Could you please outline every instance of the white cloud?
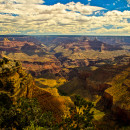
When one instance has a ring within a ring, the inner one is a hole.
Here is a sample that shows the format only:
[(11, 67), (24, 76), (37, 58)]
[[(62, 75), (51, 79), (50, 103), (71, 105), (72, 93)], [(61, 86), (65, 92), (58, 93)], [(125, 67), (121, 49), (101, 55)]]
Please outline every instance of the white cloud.
[(103, 10), (104, 8), (93, 6), (86, 5), (82, 4), (79, 2), (77, 3), (71, 2), (67, 4), (68, 7), (66, 8), (73, 11), (77, 11), (83, 14), (92, 14), (93, 12), (94, 11)]
[(3, 1), (5, 0), (0, 0), (0, 3), (3, 3), (4, 1), (4, 4), (0, 4), (1, 8), (0, 12), (7, 13), (15, 13), (20, 14), (24, 13), (26, 14), (28, 13), (29, 15), (31, 11), (31, 14), (45, 13), (49, 14), (53, 12), (53, 11), (57, 12), (55, 11), (64, 11), (64, 13), (66, 9), (73, 11), (77, 11), (84, 14), (89, 14), (93, 13), (93, 11), (101, 10), (104, 9), (100, 7), (90, 6), (84, 5), (79, 2), (77, 3), (71, 2), (65, 5), (63, 4), (58, 3), (54, 5), (50, 6), (42, 5), (38, 5), (43, 3), (43, 1), (41, 0), (7, 0)]
[(130, 4), (130, 0), (127, 0), (128, 4)]
[(115, 17), (113, 16), (117, 17), (121, 17), (130, 18), (130, 11), (126, 11), (122, 12), (115, 10), (113, 11), (109, 11), (104, 15), (111, 17)]
[(0, 0), (0, 3), (6, 4), (9, 3), (13, 3), (16, 4), (14, 3), (19, 4), (43, 4), (45, 2), (42, 0)]
[[(130, 23), (128, 23), (127, 18), (130, 18), (130, 11), (126, 11), (122, 12), (116, 10), (112, 11), (109, 11), (102, 16), (86, 16), (92, 14), (94, 13), (92, 12), (98, 13), (102, 10), (104, 10), (104, 8), (92, 6), (84, 5), (79, 2), (77, 3), (71, 2), (67, 4), (60, 4), (60, 3), (53, 5), (49, 6), (45, 5), (42, 5), (43, 1), (41, 0), (4, 0), (5, 2), (3, 5), (3, 0), (0, 0), (0, 8), (1, 6), (0, 13), (0, 28), (1, 26), (0, 34), (10, 34), (11, 32), (15, 34), (18, 33), (34, 34), (38, 33), (41, 34), (48, 33), (52, 33), (56, 32), (61, 34), (73, 34), (71, 33), (78, 34), (84, 33), (88, 34), (95, 33), (93, 34), (101, 33), (99, 34), (110, 33), (122, 33), (130, 35), (130, 31), (129, 33), (130, 27)], [(110, 29), (109, 26), (113, 26)], [(11, 3), (8, 2), (10, 1)]]

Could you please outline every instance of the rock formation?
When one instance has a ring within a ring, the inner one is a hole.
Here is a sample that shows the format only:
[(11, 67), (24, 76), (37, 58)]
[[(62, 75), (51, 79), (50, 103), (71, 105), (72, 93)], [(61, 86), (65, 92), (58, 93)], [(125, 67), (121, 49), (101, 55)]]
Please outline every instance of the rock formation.
[(0, 62), (0, 93), (3, 93), (8, 95), (14, 103), (21, 97), (32, 98), (36, 98), (40, 104), (42, 110), (45, 111), (50, 111), (54, 113), (54, 115), (57, 119), (57, 121), (59, 121), (61, 116), (67, 109), (67, 105), (71, 104), (71, 100), (70, 98), (66, 98), (59, 95), (58, 92), (54, 94), (53, 94), (50, 92), (36, 86), (32, 76), (30, 74), (26, 73), (26, 71), (22, 69), (20, 62), (11, 60), (6, 59), (8, 58), (3, 58)]

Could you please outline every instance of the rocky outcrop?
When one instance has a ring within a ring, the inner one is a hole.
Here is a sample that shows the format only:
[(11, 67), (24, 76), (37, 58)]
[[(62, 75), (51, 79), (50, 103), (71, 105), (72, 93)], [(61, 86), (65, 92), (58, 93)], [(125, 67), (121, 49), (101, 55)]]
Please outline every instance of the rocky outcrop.
[(73, 43), (63, 44), (62, 45), (63, 48), (66, 49), (72, 50), (74, 52), (78, 52), (80, 50), (95, 50), (98, 51), (96, 50), (101, 51), (110, 51), (117, 50), (121, 50), (123, 49), (119, 46), (110, 45), (97, 40), (92, 40), (94, 41), (90, 40), (83, 39), (82, 41), (78, 41)]
[(111, 109), (117, 118), (117, 120), (122, 121), (127, 124), (129, 124), (130, 120), (130, 110), (122, 109), (121, 107), (114, 105), (113, 105)]
[(25, 45), (26, 44), (31, 45), (29, 46), (33, 46), (35, 44), (33, 42), (21, 41), (11, 41), (6, 38), (5, 37), (3, 41), (0, 41), (0, 51), (6, 51), (7, 53), (11, 52), (15, 53), (13, 52), (17, 53), (15, 52), (20, 52), (21, 47)]
[(6, 58), (4, 58), (4, 59), (0, 61), (0, 93), (2, 93), (7, 94), (14, 103), (21, 97), (30, 98), (36, 98), (38, 101), (40, 105), (43, 112), (48, 111), (49, 111), (53, 112), (55, 117), (56, 117), (57, 121), (60, 121), (61, 117), (61, 116), (67, 109), (67, 103), (68, 105), (72, 103), (70, 98), (68, 98), (60, 96), (56, 88), (55, 89), (52, 95), (52, 91), (53, 91), (51, 88), (51, 92), (47, 90), (40, 88), (37, 86), (36, 86), (32, 76), (29, 74), (24, 71), (26, 70), (23, 70), (21, 65), (20, 62), (11, 60), (9, 60)]
[(25, 45), (21, 47), (21, 51), (25, 53), (26, 54), (31, 55), (38, 54), (36, 55), (41, 56), (45, 55), (47, 50), (45, 46), (44, 49), (42, 46), (36, 45), (31, 45), (27, 43)]
[(5, 37), (3, 41), (0, 41), (0, 51), (5, 51), (5, 53), (4, 54), (8, 56), (10, 59), (17, 60), (21, 61), (23, 66), (29, 73), (30, 71), (33, 76), (40, 76), (47, 72), (52, 73), (54, 74), (59, 72), (61, 69), (61, 64), (59, 60), (52, 54), (53, 55), (48, 54), (48, 52), (46, 46), (37, 45), (32, 42), (27, 41), (23, 41), (9, 40), (6, 38)]
[[(102, 97), (98, 103), (97, 102), (97, 107), (98, 107), (102, 110), (104, 111), (109, 110), (111, 110), (113, 114), (114, 117), (116, 117), (116, 120), (121, 121), (123, 121), (123, 123), (128, 124), (129, 124), (130, 120), (130, 108), (128, 104), (128, 106), (123, 108), (123, 107), (120, 106), (122, 105), (118, 105), (113, 101), (115, 97), (114, 97), (110, 94), (106, 92), (105, 91)], [(121, 102), (120, 102), (121, 104), (123, 103)]]
[(95, 94), (93, 93), (100, 95), (102, 95), (106, 89), (107, 89), (112, 86), (106, 83), (99, 82), (93, 81), (87, 78), (86, 79), (86, 89), (92, 90), (91, 91), (93, 94)]
[(25, 44), (34, 45), (34, 43), (32, 42), (22, 41), (24, 42), (20, 41), (16, 41), (14, 40), (12, 41), (8, 40), (8, 38), (4, 38), (4, 40), (2, 41), (0, 41), (0, 45), (6, 47), (11, 47), (9, 48), (16, 47), (21, 47), (25, 45)]
[(31, 97), (32, 95), (32, 89), (34, 85), (34, 83), (33, 79), (31, 75), (26, 73), (22, 68), (20, 63), (17, 61), (7, 60), (9, 59), (5, 58), (4, 59), (0, 61), (0, 83), (1, 81), (0, 92), (6, 91), (5, 92), (15, 101), (20, 97), (24, 96), (25, 97)]
[(84, 59), (79, 59), (75, 60), (67, 59), (68, 60), (64, 61), (63, 65), (62, 63), (63, 67), (68, 68), (82, 67), (88, 66), (89, 64), (88, 60)]
[(112, 86), (109, 88), (105, 90), (104, 94), (101, 99), (97, 104), (98, 105), (100, 105), (102, 102), (102, 107), (103, 105), (104, 109), (108, 108), (112, 111), (115, 116), (116, 116), (117, 120), (122, 121), (127, 124), (129, 124), (130, 120), (130, 93), (129, 88), (130, 78), (129, 80), (130, 74), (130, 69), (128, 66), (126, 69), (119, 74), (118, 74), (113, 78), (112, 82)]
[(108, 93), (104, 92), (103, 96), (101, 98), (97, 104), (96, 106), (102, 110), (103, 111), (110, 110), (112, 108), (113, 102), (113, 97)]
[(27, 71), (28, 71), (34, 76), (38, 76), (42, 75), (46, 73), (51, 73), (55, 74), (59, 72), (61, 70), (61, 66), (60, 62), (56, 61), (50, 62), (52, 61), (48, 62), (50, 61), (46, 62), (37, 62), (33, 61), (35, 62), (23, 61), (22, 63), (23, 67), (25, 67)]

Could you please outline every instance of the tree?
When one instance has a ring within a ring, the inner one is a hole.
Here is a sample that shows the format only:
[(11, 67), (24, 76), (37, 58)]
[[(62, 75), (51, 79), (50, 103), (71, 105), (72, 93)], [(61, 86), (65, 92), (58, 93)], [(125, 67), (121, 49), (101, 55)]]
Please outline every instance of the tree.
[(0, 128), (6, 128), (11, 129), (15, 122), (16, 118), (16, 111), (17, 113), (16, 109), (13, 109), (13, 103), (8, 95), (4, 93), (0, 93)]
[(41, 129), (45, 128), (46, 129), (54, 129), (73, 130), (79, 130), (83, 129), (84, 130), (89, 127), (91, 127), (93, 126), (92, 122), (93, 116), (94, 113), (90, 110), (93, 106), (94, 105), (90, 102), (88, 102), (84, 99), (79, 96), (75, 96), (74, 107), (70, 108), (70, 115), (63, 119), (62, 123), (58, 124), (56, 124), (55, 120), (52, 113), (51, 112), (47, 112), (43, 113), (36, 99), (32, 99), (26, 98), (23, 97), (18, 100), (16, 104), (13, 104), (13, 103), (10, 98), (7, 94), (0, 94), (0, 128), (4, 128), (10, 130), (14, 128), (21, 130), (25, 128), (29, 129), (29, 130), (33, 128)]
[(75, 104), (75, 106), (70, 108), (70, 115), (69, 115), (63, 119), (63, 122), (61, 123), (61, 127), (63, 127), (63, 129), (68, 130), (78, 130), (85, 129), (89, 127), (92, 127), (93, 125), (92, 121), (94, 113), (95, 112), (91, 111), (91, 109), (94, 105), (90, 102), (88, 102), (84, 99), (79, 96), (75, 96), (74, 106)]
[(5, 107), (3, 108), (9, 109), (11, 107), (12, 103), (12, 101), (8, 95), (4, 93), (0, 93), (0, 108)]
[(3, 93), (1, 97), (0, 95), (0, 104), (2, 107), (0, 109), (0, 128), (5, 128), (10, 129), (15, 128), (19, 130), (22, 130), (23, 128), (27, 128), (33, 124), (34, 127), (38, 127), (51, 128), (53, 127), (53, 123), (54, 119), (51, 112), (47, 112), (43, 113), (36, 99), (32, 99), (26, 98), (23, 97), (19, 99), (15, 105), (11, 102), (10, 97), (4, 94), (3, 96)]
[(18, 113), (18, 118), (17, 122), (18, 124), (17, 129), (21, 129), (26, 127), (30, 125), (31, 122), (35, 122), (35, 124), (37, 124), (39, 120), (40, 115), (41, 117), (42, 112), (36, 99), (30, 99), (22, 97), (23, 98), (20, 98), (17, 102), (16, 106), (15, 106), (19, 114)]
[(12, 80), (6, 80), (6, 84), (4, 88), (5, 90), (11, 92), (12, 95), (14, 91), (14, 84)]
[(53, 120), (54, 120), (53, 116), (51, 112), (45, 112), (43, 113), (41, 109), (37, 100), (35, 99), (24, 98), (20, 98), (18, 101), (17, 106), (16, 104), (16, 108), (19, 114), (18, 115), (17, 121), (18, 125), (16, 128), (19, 129), (25, 128), (31, 125), (32, 123), (35, 127), (37, 126), (46, 127), (44, 128), (49, 128), (53, 127)]
[(0, 81), (0, 88), (3, 88), (3, 84), (1, 80)]
[(6, 65), (9, 61), (10, 60), (6, 58), (6, 57), (3, 57), (3, 61)]

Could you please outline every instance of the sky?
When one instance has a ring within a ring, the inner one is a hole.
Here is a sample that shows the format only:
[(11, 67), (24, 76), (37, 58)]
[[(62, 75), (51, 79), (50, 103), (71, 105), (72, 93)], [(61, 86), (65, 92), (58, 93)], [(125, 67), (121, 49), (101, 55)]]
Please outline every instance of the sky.
[(130, 36), (130, 0), (0, 0), (0, 35), (95, 35), (126, 36)]

